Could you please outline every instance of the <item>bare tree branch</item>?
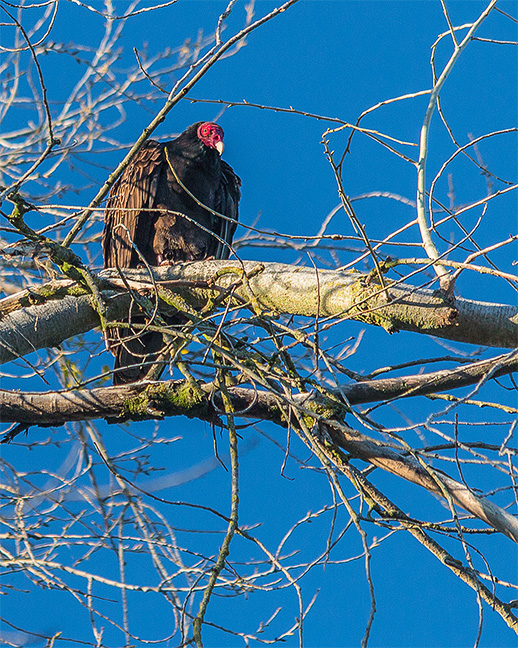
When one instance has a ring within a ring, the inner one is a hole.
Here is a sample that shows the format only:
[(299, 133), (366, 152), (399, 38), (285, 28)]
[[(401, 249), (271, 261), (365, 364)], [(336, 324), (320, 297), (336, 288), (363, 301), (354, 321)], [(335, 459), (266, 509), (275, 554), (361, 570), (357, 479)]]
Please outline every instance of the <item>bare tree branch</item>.
[[(182, 415), (212, 422), (218, 422), (220, 410), (207, 397), (213, 388), (212, 383), (200, 386), (205, 395), (198, 398), (184, 379), (163, 381), (147, 381), (114, 387), (105, 387), (44, 392), (27, 392), (0, 390), (0, 421), (30, 425), (60, 426), (67, 422), (105, 418), (119, 421), (151, 419)], [(345, 405), (355, 405), (421, 395), (426, 395), (476, 384), (489, 373), (494, 378), (518, 371), (518, 354), (514, 352), (508, 354), (451, 369), (428, 373), (345, 384), (330, 392)], [(278, 411), (278, 397), (275, 393), (242, 387), (231, 387), (229, 392), (234, 410), (243, 416), (282, 423), (284, 419)], [(292, 397), (295, 405), (309, 407), (322, 405), (321, 395), (302, 393)]]
[[(15, 421), (26, 426), (46, 424), (54, 426), (69, 420), (82, 420), (89, 415), (93, 418), (106, 417), (115, 422), (180, 415), (199, 418), (214, 423), (220, 423), (219, 414), (223, 405), (221, 393), (215, 390), (214, 384), (201, 385), (198, 391), (189, 381), (168, 381), (161, 383), (145, 382), (123, 386), (42, 394), (30, 393), (0, 392), (0, 420)], [(291, 400), (280, 394), (257, 392), (251, 404), (252, 390), (231, 387), (228, 391), (231, 406), (237, 415), (273, 421), (285, 427), (289, 419), (290, 407), (295, 407), (306, 416), (313, 417), (336, 445), (344, 449), (353, 457), (363, 460), (423, 487), (439, 496), (444, 496), (438, 478), (457, 504), (518, 543), (518, 519), (485, 498), (476, 494), (466, 486), (437, 470), (435, 478), (416, 460), (388, 447), (383, 443), (361, 433), (341, 422), (327, 419), (329, 412), (334, 416), (333, 406), (319, 398), (311, 399), (308, 394), (301, 394)], [(238, 410), (244, 403), (248, 407)]]
[[(250, 289), (261, 308), (274, 312), (311, 317), (358, 320), (383, 327), (390, 332), (405, 330), (473, 344), (507, 348), (514, 348), (518, 342), (518, 307), (509, 305), (487, 303), (458, 298), (452, 307), (440, 294), (401, 283), (388, 285), (391, 301), (387, 303), (384, 290), (366, 274), (321, 270), (316, 275), (315, 269), (274, 263), (261, 264), (260, 273), (255, 262), (205, 261), (154, 270), (155, 280), (167, 286), (195, 308), (200, 308), (235, 284), (234, 294), (242, 304), (250, 304)], [(80, 293), (85, 291), (69, 282), (58, 282), (10, 296), (0, 301), (0, 364), (39, 349), (54, 346), (73, 336), (87, 331), (99, 325), (99, 319), (90, 296)], [(122, 318), (129, 306), (129, 296), (104, 289), (103, 293), (110, 321)], [(129, 270), (124, 274), (134, 287), (151, 289), (145, 271)], [(103, 271), (99, 276), (117, 283), (117, 271)], [(243, 270), (247, 273), (257, 273), (244, 283), (239, 278)]]
[[(342, 643), (366, 646), (385, 598), (377, 590), (375, 556), (382, 542), (397, 562), (409, 533), (437, 560), (435, 576), (448, 572), (474, 592), (479, 613), (477, 647), (485, 622), (518, 632), (515, 572), (499, 556), (508, 539), (518, 542), (517, 428), (518, 275), (514, 271), (514, 154), (517, 129), (508, 123), (513, 84), (499, 85), (497, 72), (511, 79), (514, 19), (490, 0), (475, 11), (467, 5), (450, 14), (445, 0), (436, 0), (434, 22), (416, 34), (418, 47), (431, 50), (428, 90), (423, 69), (402, 92), (374, 66), (361, 80), (374, 98), (355, 115), (345, 100), (336, 114), (325, 92), (330, 80), (336, 98), (334, 54), (320, 51), (327, 68), (308, 75), (296, 63), (300, 24), (287, 11), (298, 0), (280, 0), (267, 9), (252, 0), (221, 0), (198, 18), (188, 0), (108, 1), (98, 7), (86, 0), (10, 4), (0, 83), (1, 197), (16, 205), (0, 229), (0, 287), (9, 296), (0, 301), (0, 352), (1, 372), (0, 413), (5, 444), (0, 459), (2, 502), (1, 560), (8, 596), (28, 596), (35, 607), (45, 604), (44, 588), (60, 592), (64, 614), (48, 637), (37, 614), (16, 627), (16, 600), (4, 639), (14, 646), (33, 641), (125, 645), (203, 645), (202, 640), (250, 645), (302, 642), (314, 608), (334, 594), (331, 572), (346, 581), (350, 562), (364, 562), (364, 590), (370, 592), (370, 611), (360, 596), (353, 615), (366, 621), (364, 634), (338, 621)], [(100, 262), (101, 200), (151, 132), (165, 142), (194, 110), (193, 120), (223, 116), (246, 194), (234, 248), (237, 261), (207, 261), (157, 269), (91, 272)], [(166, 347), (159, 357), (139, 356), (156, 377), (167, 366), (171, 379), (108, 387), (113, 361), (104, 339), (112, 327), (124, 329), (124, 339), (135, 341), (149, 331), (162, 334)], [(275, 52), (282, 75), (301, 74), (299, 109), (273, 95), (267, 106), (256, 92), (255, 75)], [(234, 63), (253, 30), (275, 17), (279, 43), (263, 29), (265, 48), (249, 47), (244, 69)], [(145, 35), (157, 19), (178, 26), (165, 46)], [(330, 166), (311, 153), (328, 125)], [(403, 11), (389, 42), (395, 53), (408, 30)], [(152, 601), (159, 622), (151, 626), (135, 612)], [(283, 144), (267, 149), (262, 128), (277, 128)], [(458, 64), (475, 39), (478, 69)], [(492, 101), (466, 88), (480, 77)], [(206, 482), (188, 490), (185, 502), (176, 488), (205, 476)], [(252, 614), (241, 619), (233, 602), (246, 598)], [(251, 172), (262, 181), (264, 192), (248, 194)], [(250, 508), (250, 495), (264, 500), (268, 516)], [(477, 620), (461, 613), (454, 620), (477, 632)], [(241, 261), (258, 247), (261, 257), (287, 263)], [(373, 44), (364, 40), (357, 59), (369, 61)], [(247, 110), (246, 126), (235, 131), (234, 113)], [(241, 101), (223, 101), (213, 66), (227, 93)], [(342, 204), (325, 180), (334, 172)], [(61, 622), (79, 612), (72, 634)], [(310, 590), (317, 569), (322, 599)], [(509, 349), (488, 359), (487, 347)], [(250, 457), (260, 438), (269, 447)], [(321, 18), (318, 2), (304, 11)], [(311, 103), (316, 89), (323, 101), (318, 109)], [(321, 44), (311, 41), (300, 44), (308, 52)], [(328, 25), (330, 35), (350, 26)], [(302, 495), (311, 481), (311, 503)], [(63, 64), (59, 84), (51, 75)], [(249, 69), (249, 80), (232, 75)], [(448, 89), (452, 70), (458, 81)]]

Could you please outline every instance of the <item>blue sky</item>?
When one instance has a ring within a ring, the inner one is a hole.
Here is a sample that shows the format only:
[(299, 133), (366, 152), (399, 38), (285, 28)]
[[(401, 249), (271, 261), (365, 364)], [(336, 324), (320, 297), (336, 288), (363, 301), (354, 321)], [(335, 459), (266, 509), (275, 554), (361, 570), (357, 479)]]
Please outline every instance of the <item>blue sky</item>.
[[(387, 99), (431, 88), (430, 46), (448, 27), (439, 1), (387, 1), (303, 0), (253, 33), (238, 54), (219, 62), (189, 94), (191, 98), (246, 102), (297, 109), (354, 123), (363, 111)], [(323, 152), (322, 136), (330, 123), (300, 116), (237, 106), (222, 112), (220, 106), (182, 101), (153, 136), (171, 136), (195, 121), (218, 119), (225, 131), (225, 157), (244, 182), (240, 216), (243, 223), (292, 235), (315, 235), (323, 219), (339, 202), (335, 179)], [(400, 531), (373, 550), (372, 567), (378, 607), (369, 645), (376, 647), (461, 647), (474, 645), (478, 627), (477, 596), (409, 536)], [(333, 502), (327, 480), (302, 444), (293, 439), (292, 451), (306, 463), (289, 460), (282, 476), (284, 453), (261, 434), (265, 432), (284, 448), (287, 432), (267, 425), (242, 429), (241, 524), (259, 524), (256, 535), (273, 548), (298, 519)], [(465, 50), (441, 93), (444, 113), (459, 143), (495, 130), (517, 126), (517, 60), (514, 46), (475, 41)], [(161, 469), (141, 482), (170, 473), (182, 476), (197, 465), (205, 475), (159, 492), (165, 498), (199, 503), (229, 512), (229, 475), (213, 458), (212, 430), (204, 423), (171, 419), (158, 423), (144, 423), (123, 427), (98, 425), (110, 455), (138, 446), (134, 435), (151, 438), (153, 434), (179, 440), (146, 448), (151, 463)], [(370, 237), (380, 239), (415, 217), (416, 168), (362, 134), (356, 134), (343, 168), (344, 189), (352, 199), (374, 192), (387, 192), (408, 202), (378, 196), (353, 202), (358, 216)], [(305, 605), (319, 592), (305, 623), (305, 646), (358, 646), (363, 635), (370, 605), (362, 559), (314, 568), (301, 582)], [(200, 28), (210, 34), (226, 2), (181, 0), (176, 5), (129, 19), (118, 42), (123, 52), (115, 67), (119, 74), (135, 63), (132, 48), (152, 54), (195, 38)], [(331, 331), (328, 344), (364, 339), (346, 366), (361, 373), (414, 358), (473, 353), (474, 348), (407, 333), (393, 335), (357, 322), (345, 322)], [(75, 603), (71, 594), (32, 588), (30, 595), (14, 590), (1, 603), (4, 616), (34, 631), (92, 640), (87, 611)], [(248, 597), (215, 597), (206, 619), (251, 632), (280, 605), (284, 610), (272, 624), (272, 635), (290, 625), (298, 614), (295, 593), (288, 589), (271, 594), (254, 592)], [(68, 456), (72, 464), (79, 447), (73, 431), (31, 429), (28, 440), (58, 439), (62, 445), (35, 445), (30, 453), (23, 443), (2, 448), (2, 458), (15, 470), (62, 470)], [(70, 168), (61, 164), (53, 178), (83, 188), (54, 199), (70, 205), (86, 205), (122, 155), (99, 142)], [(417, 142), (428, 99), (424, 95), (384, 106), (365, 118), (361, 125), (402, 140)], [(449, 512), (428, 493), (377, 470), (372, 481), (410, 515), (423, 519), (445, 519)], [(86, 8), (62, 2), (49, 41), (93, 44), (99, 41), (103, 19)], [(163, 638), (170, 630), (169, 608), (158, 595), (129, 594), (128, 603), (134, 632), (150, 640)], [(492, 201), (477, 232), (477, 242), (485, 247), (516, 231), (516, 194), (510, 193)], [(80, 77), (82, 68), (67, 55), (50, 52), (40, 57), (54, 111)], [(492, 172), (505, 180), (517, 182), (516, 132), (482, 141), (478, 151)], [(333, 511), (300, 526), (286, 546), (303, 562), (325, 551)], [(457, 207), (486, 196), (486, 179), (460, 155), (449, 168)], [(457, 285), (460, 295), (484, 301), (515, 303), (517, 294), (505, 282), (465, 273)], [(477, 540), (477, 546), (491, 557), (491, 569), (504, 580), (516, 579), (517, 551), (504, 539), (491, 536)], [(110, 134), (129, 145), (138, 137), (162, 103), (146, 101), (128, 105), (125, 121)], [(433, 116), (427, 184), (455, 149), (437, 113)], [(485, 606), (481, 646), (494, 648), (514, 645), (515, 638), (497, 615)], [(159, 509), (173, 527), (221, 529), (216, 519), (166, 504)], [(418, 399), (399, 408), (384, 408), (377, 419), (387, 426), (403, 426), (407, 420), (420, 421), (432, 405)], [(240, 247), (242, 258), (310, 264), (308, 256), (288, 248)], [(516, 23), (494, 11), (477, 33), (481, 38), (517, 41)], [(446, 2), (454, 26), (474, 20), (485, 6), (481, 1)], [(358, 534), (350, 529), (331, 555), (331, 561), (345, 561), (362, 553)], [(178, 532), (184, 544), (209, 554), (216, 551), (223, 536)], [(319, 267), (337, 267), (355, 259), (346, 249), (333, 256), (325, 250), (313, 254)], [(243, 640), (205, 627), (206, 646), (241, 646)], [(110, 556), (92, 556), (92, 570), (116, 577), (117, 565)], [(238, 1), (223, 37), (238, 30), (244, 19), (244, 4)], [(350, 223), (339, 211), (327, 233), (354, 234)], [(446, 36), (437, 48), (436, 63), (440, 70), (451, 54), (451, 40)], [(507, 247), (492, 258), (511, 273), (515, 251)], [(500, 443), (506, 427), (496, 425), (479, 433), (487, 442)], [(123, 646), (122, 634), (105, 623), (105, 646)], [(128, 580), (138, 582), (147, 566), (137, 557), (128, 567)], [(247, 560), (253, 551), (244, 540), (236, 539), (232, 551), (236, 559)], [(340, 156), (350, 131), (330, 135), (330, 146)], [(112, 360), (105, 354), (89, 363), (88, 375), (93, 376)], [(9, 130), (27, 122), (26, 108), (8, 116)], [(437, 198), (449, 205), (446, 173), (437, 186)], [(120, 622), (120, 606), (102, 601), (103, 612)], [(390, 251), (395, 256), (425, 256), (417, 247)], [(265, 0), (256, 3), (256, 15), (266, 14), (276, 4)], [(440, 231), (446, 240), (458, 239), (459, 231), (449, 224)], [(101, 463), (96, 469), (99, 483), (107, 484), (111, 477)], [(456, 555), (463, 556), (457, 541), (439, 538)], [(226, 436), (216, 431), (220, 454), (226, 458)], [(465, 413), (471, 423), (484, 420), (483, 410)], [(1, 388), (20, 388), (20, 382), (4, 376)], [(498, 7), (515, 16), (517, 3), (501, 2)], [(26, 381), (27, 389), (47, 389), (37, 378)], [(480, 209), (462, 221), (470, 228), (481, 214)], [(96, 595), (114, 599), (113, 589), (100, 587)], [(489, 489), (492, 477), (484, 484), (473, 468), (474, 484)], [(405, 235), (407, 243), (419, 241), (416, 227)], [(97, 267), (102, 264), (95, 241), (90, 247)], [(415, 160), (417, 147), (397, 146)], [(370, 538), (383, 535), (383, 530), (366, 526)], [(347, 514), (339, 512), (337, 530), (346, 526)], [(16, 587), (30, 588), (28, 581), (13, 579)], [(498, 398), (488, 385), (484, 398)], [(100, 524), (90, 510), (87, 524)], [(80, 176), (87, 160), (89, 179)], [(344, 482), (347, 495), (354, 496), (353, 489)], [(102, 118), (116, 119), (114, 109)], [(284, 645), (297, 646), (295, 636)], [(98, 332), (86, 340), (100, 341)], [(444, 469), (458, 476), (449, 463)], [(437, 240), (441, 252), (447, 243)]]

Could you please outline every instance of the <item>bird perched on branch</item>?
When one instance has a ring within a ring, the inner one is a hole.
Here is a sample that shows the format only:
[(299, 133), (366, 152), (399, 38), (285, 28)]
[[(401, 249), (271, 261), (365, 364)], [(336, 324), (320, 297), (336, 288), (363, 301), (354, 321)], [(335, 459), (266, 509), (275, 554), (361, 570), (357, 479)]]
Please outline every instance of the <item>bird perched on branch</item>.
[[(223, 148), (223, 130), (219, 125), (209, 122), (199, 122), (190, 126), (174, 140), (164, 143), (148, 139), (111, 189), (106, 207), (103, 240), (104, 264), (106, 268), (129, 268), (165, 265), (210, 258), (227, 259), (237, 223), (240, 194), (240, 180), (231, 167), (220, 158)], [(143, 379), (164, 347), (162, 335), (156, 332), (139, 332), (150, 317), (139, 315), (131, 318), (130, 324), (141, 324), (140, 328), (112, 330), (108, 342), (115, 357), (113, 384), (123, 384)], [(168, 324), (183, 324), (186, 320), (182, 315), (168, 319)]]

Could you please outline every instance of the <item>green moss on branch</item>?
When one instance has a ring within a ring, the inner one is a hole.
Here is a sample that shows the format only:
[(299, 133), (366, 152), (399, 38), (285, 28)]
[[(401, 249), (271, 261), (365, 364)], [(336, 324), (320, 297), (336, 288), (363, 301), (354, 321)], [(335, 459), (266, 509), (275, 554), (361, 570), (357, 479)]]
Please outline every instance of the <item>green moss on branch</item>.
[(187, 380), (179, 384), (172, 385), (167, 383), (151, 385), (139, 394), (125, 401), (122, 414), (117, 419), (109, 422), (116, 422), (142, 420), (161, 418), (168, 416), (183, 415), (189, 418), (197, 418), (219, 424), (219, 420), (210, 401), (209, 396), (204, 393), (195, 382)]

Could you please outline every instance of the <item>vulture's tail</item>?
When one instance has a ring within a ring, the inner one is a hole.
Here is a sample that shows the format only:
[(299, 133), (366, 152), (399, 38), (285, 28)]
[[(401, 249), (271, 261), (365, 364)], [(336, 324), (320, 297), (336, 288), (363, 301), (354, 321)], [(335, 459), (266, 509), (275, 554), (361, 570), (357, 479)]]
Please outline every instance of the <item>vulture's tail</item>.
[(113, 384), (118, 385), (136, 382), (145, 379), (153, 364), (157, 359), (164, 347), (163, 337), (160, 333), (154, 332), (142, 333), (136, 337), (129, 332), (120, 332), (116, 341), (111, 342), (112, 349), (115, 353), (115, 357), (113, 377)]
[[(135, 329), (120, 329), (111, 333), (108, 339), (108, 345), (115, 357), (113, 376), (113, 385), (118, 385), (131, 383), (146, 379), (153, 366), (171, 340), (169, 335), (166, 341), (160, 332), (152, 331), (143, 331), (140, 327)], [(185, 324), (187, 320), (183, 315), (167, 316), (167, 326), (179, 327)], [(131, 323), (143, 325), (149, 320), (143, 316), (133, 316)], [(165, 362), (161, 368), (153, 372), (153, 378), (158, 379), (165, 368), (166, 358), (164, 358)]]

